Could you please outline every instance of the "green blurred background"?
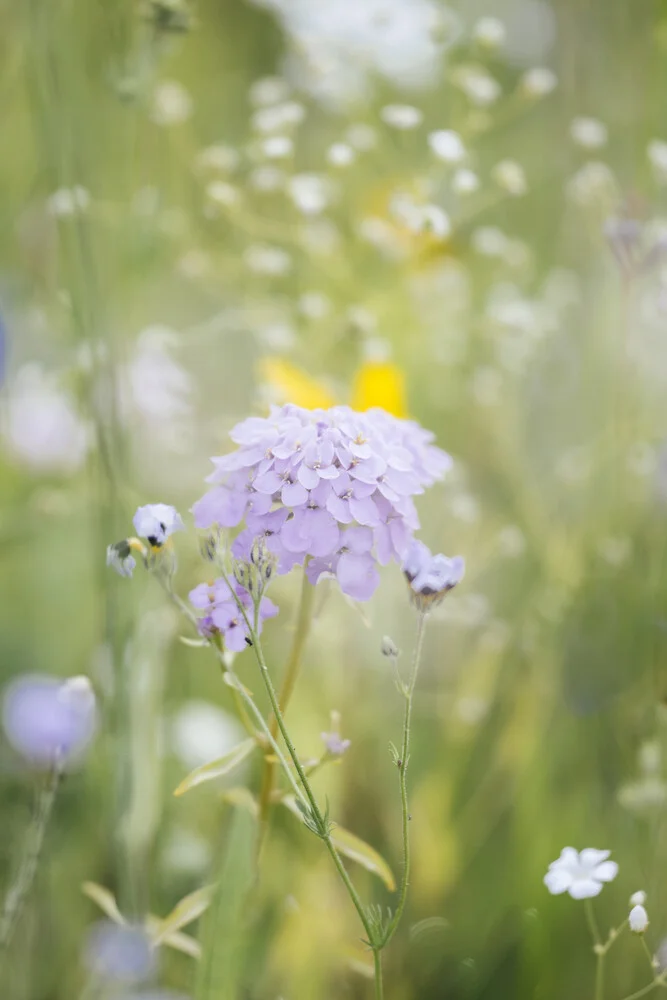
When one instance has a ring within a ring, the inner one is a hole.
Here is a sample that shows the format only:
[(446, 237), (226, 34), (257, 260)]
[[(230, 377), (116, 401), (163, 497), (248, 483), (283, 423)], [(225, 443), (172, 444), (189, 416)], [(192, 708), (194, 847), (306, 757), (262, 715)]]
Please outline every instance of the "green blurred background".
[[(122, 581), (103, 565), (106, 545), (128, 534), (136, 505), (160, 500), (187, 512), (235, 422), (275, 401), (403, 405), (455, 459), (453, 472), (421, 499), (422, 536), (433, 548), (466, 556), (467, 578), (431, 618), (418, 693), (410, 776), (414, 869), (406, 917), (385, 958), (388, 999), (591, 997), (593, 963), (581, 903), (548, 895), (541, 877), (565, 844), (611, 848), (621, 872), (595, 905), (604, 928), (624, 920), (631, 891), (648, 890), (649, 947), (657, 951), (667, 927), (662, 749), (667, 738), (665, 522), (667, 498), (667, 274), (661, 252), (667, 230), (667, 4), (645, 0), (473, 0), (446, 8), (434, 0), (381, 0), (164, 3), (0, 1), (0, 311), (2, 324), (0, 682), (27, 671), (92, 677), (103, 720), (91, 758), (61, 789), (37, 880), (4, 971), (3, 999), (67, 1000), (108, 995), (88, 980), (80, 958), (87, 930), (101, 913), (80, 889), (87, 879), (109, 888), (128, 917), (167, 913), (183, 895), (216, 878), (222, 887), (217, 905), (193, 932), (205, 945), (201, 962), (163, 948), (156, 983), (200, 1000), (317, 1000), (372, 995), (356, 919), (321, 846), (290, 814), (275, 815), (256, 886), (251, 869), (253, 822), (246, 808), (224, 800), (225, 781), (172, 798), (185, 774), (238, 739), (232, 699), (210, 654), (177, 641), (186, 629), (144, 572)], [(396, 566), (362, 610), (323, 585), (290, 720), (301, 754), (316, 757), (333, 709), (352, 748), (315, 781), (337, 820), (375, 847), (400, 872), (400, 801), (387, 743), (400, 740), (402, 705), (379, 647), (385, 633), (409, 654), (416, 620)], [(0, 745), (1, 884), (15, 871), (38, 780), (4, 744)], [(266, 625), (266, 650), (277, 677), (289, 649), (300, 584), (296, 571), (273, 586), (281, 616)], [(612, 952), (609, 997), (623, 996), (647, 981), (646, 957), (630, 938)], [(257, 103), (300, 106), (304, 120), (270, 127), (293, 144), (275, 160)], [(182, 594), (206, 577), (192, 532), (176, 539)], [(454, 128), (466, 146), (465, 164), (444, 164), (429, 150), (428, 134)], [(314, 173), (326, 204), (309, 215), (290, 196), (290, 177)], [(432, 232), (404, 222), (395, 199), (440, 207)], [(408, 103), (424, 113), (415, 130), (386, 125), (381, 108)], [(392, 901), (380, 880), (352, 865), (365, 899)], [(262, 702), (253, 654), (244, 653), (236, 669)], [(509, 158), (526, 174), (516, 193), (495, 165)], [(259, 760), (226, 781), (257, 790)], [(460, 166), (475, 170), (479, 190), (460, 194)], [(329, 147), (342, 141), (355, 161), (331, 164)], [(501, 19), (504, 39), (485, 26), (483, 16)]]

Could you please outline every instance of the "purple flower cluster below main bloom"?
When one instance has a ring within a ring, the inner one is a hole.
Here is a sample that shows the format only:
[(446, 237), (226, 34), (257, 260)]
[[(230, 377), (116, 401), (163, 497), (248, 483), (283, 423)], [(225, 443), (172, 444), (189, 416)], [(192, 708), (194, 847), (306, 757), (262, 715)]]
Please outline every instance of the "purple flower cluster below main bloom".
[[(198, 620), (199, 631), (204, 635), (209, 636), (217, 632), (221, 633), (226, 649), (237, 652), (244, 650), (250, 637), (243, 615), (226, 581), (219, 577), (211, 584), (201, 583), (190, 592), (189, 598), (194, 607), (207, 613)], [(278, 614), (278, 608), (270, 599), (263, 597), (259, 603), (258, 632), (262, 630), (263, 621)], [(235, 581), (231, 581), (237, 597), (242, 603), (251, 622), (254, 613), (253, 602), (249, 592)]]
[(253, 539), (261, 535), (278, 560), (278, 573), (285, 573), (309, 558), (307, 573), (313, 584), (324, 573), (335, 574), (343, 592), (360, 601), (370, 598), (379, 581), (377, 565), (403, 559), (419, 522), (412, 498), (445, 474), (451, 464), (450, 456), (432, 444), (433, 436), (414, 422), (398, 419), (377, 408), (359, 414), (346, 406), (311, 410), (291, 405), (273, 408), (268, 418), (251, 417), (236, 426), (230, 434), (238, 449), (213, 461), (216, 467), (208, 481), (217, 484), (192, 507), (196, 525), (204, 530), (215, 524), (231, 528), (245, 520), (246, 525), (234, 542), (231, 553), (238, 559), (248, 558)]
[(416, 602), (423, 608), (439, 602), (445, 594), (460, 582), (463, 577), (465, 568), (464, 560), (460, 555), (450, 558), (442, 554), (433, 555), (426, 545), (415, 538), (411, 543), (404, 560), (402, 568)]

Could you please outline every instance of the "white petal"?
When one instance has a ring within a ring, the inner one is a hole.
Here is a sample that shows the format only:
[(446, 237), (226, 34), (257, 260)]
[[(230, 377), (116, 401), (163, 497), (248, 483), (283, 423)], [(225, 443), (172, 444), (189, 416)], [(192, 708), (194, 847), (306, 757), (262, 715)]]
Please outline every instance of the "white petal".
[(566, 847), (562, 849), (560, 857), (549, 865), (550, 869), (563, 865), (567, 865), (569, 867), (578, 865), (579, 861), (579, 854), (577, 850), (571, 847)]
[(587, 848), (581, 851), (580, 856), (581, 864), (588, 868), (592, 868), (604, 861), (609, 857), (611, 852), (608, 850), (600, 850), (591, 848)]
[(606, 861), (598, 865), (597, 865), (591, 874), (593, 878), (603, 882), (610, 882), (615, 878), (618, 872), (618, 864), (613, 861)]
[(573, 880), (571, 875), (567, 869), (563, 868), (551, 868), (545, 875), (543, 880), (550, 893), (555, 894), (560, 894), (568, 890), (572, 884)]
[(629, 925), (631, 930), (635, 933), (644, 933), (649, 923), (647, 912), (642, 905), (635, 905), (629, 915)]
[(568, 890), (571, 897), (575, 899), (581, 899), (590, 898), (598, 895), (602, 889), (602, 883), (592, 878), (575, 880)]

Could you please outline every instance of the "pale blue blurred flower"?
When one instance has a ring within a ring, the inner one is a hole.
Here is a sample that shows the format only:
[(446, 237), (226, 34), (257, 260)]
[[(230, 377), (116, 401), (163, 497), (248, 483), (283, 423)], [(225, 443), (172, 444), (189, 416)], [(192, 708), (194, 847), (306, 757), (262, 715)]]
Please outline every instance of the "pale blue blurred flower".
[(52, 677), (41, 675), (26, 675), (13, 680), (4, 691), (2, 722), (7, 739), (14, 749), (32, 763), (49, 767), (56, 761), (65, 762), (78, 758), (90, 743), (97, 727), (97, 714), (94, 694), (87, 677), (75, 677), (63, 682)]
[(102, 920), (95, 923), (88, 932), (83, 951), (83, 962), (89, 973), (97, 978), (108, 981), (131, 984), (141, 983), (152, 975), (156, 967), (156, 956), (147, 933), (143, 928), (127, 925), (121, 926), (109, 920)]
[(133, 523), (138, 535), (148, 540), (151, 545), (157, 547), (162, 546), (174, 532), (185, 529), (181, 516), (173, 506), (159, 503), (146, 505), (138, 508), (133, 519)]

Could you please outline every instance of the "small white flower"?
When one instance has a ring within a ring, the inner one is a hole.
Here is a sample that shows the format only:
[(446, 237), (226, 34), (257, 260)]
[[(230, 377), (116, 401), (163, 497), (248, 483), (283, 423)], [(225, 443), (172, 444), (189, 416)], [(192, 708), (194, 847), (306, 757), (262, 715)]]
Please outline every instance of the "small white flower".
[(167, 127), (182, 124), (191, 116), (193, 107), (192, 98), (183, 85), (176, 81), (167, 80), (158, 84), (154, 90), (150, 115), (151, 119), (158, 125)]
[(419, 126), (423, 119), (423, 114), (420, 109), (410, 105), (398, 104), (387, 105), (381, 109), (380, 114), (381, 119), (389, 126), (402, 130), (410, 130)]
[(239, 167), (241, 160), (241, 154), (233, 147), (223, 143), (218, 143), (213, 145), (206, 147), (200, 151), (196, 158), (196, 166), (203, 170), (211, 170), (223, 172), (233, 172)]
[(349, 145), (345, 143), (339, 142), (331, 145), (327, 152), (327, 160), (332, 166), (343, 167), (351, 165), (355, 159), (355, 150)]
[(452, 130), (439, 130), (429, 134), (428, 141), (430, 147), (435, 156), (444, 162), (449, 163), (459, 163), (465, 158), (466, 152), (463, 142), (459, 134)]
[(252, 104), (258, 107), (270, 106), (286, 100), (289, 95), (289, 85), (285, 79), (275, 76), (271, 76), (257, 79), (251, 86), (248, 93), (249, 99)]
[(244, 260), (247, 267), (255, 273), (275, 277), (285, 276), (292, 268), (292, 259), (288, 252), (279, 247), (257, 244), (253, 244), (247, 248), (244, 254)]
[(473, 171), (467, 168), (459, 168), (454, 174), (451, 181), (452, 190), (459, 195), (464, 195), (473, 193), (479, 189), (480, 183), (478, 175)]
[(293, 140), (288, 136), (282, 135), (274, 135), (266, 138), (262, 144), (262, 150), (265, 156), (270, 159), (281, 159), (290, 157), (293, 154), (294, 148)]
[(579, 205), (585, 206), (600, 201), (615, 198), (617, 194), (617, 186), (614, 175), (610, 167), (603, 162), (591, 160), (584, 164), (570, 180), (566, 188), (566, 194), (571, 200)]
[(603, 147), (607, 143), (608, 137), (608, 131), (606, 125), (597, 119), (589, 117), (575, 117), (570, 124), (570, 134), (573, 141), (578, 145), (587, 149), (595, 149)]
[(214, 203), (215, 205), (229, 208), (237, 204), (240, 200), (240, 193), (238, 189), (232, 185), (222, 180), (213, 180), (206, 186), (206, 195), (210, 202)]
[(106, 565), (114, 569), (121, 576), (131, 578), (137, 563), (131, 553), (130, 547), (127, 541), (123, 541), (109, 545), (107, 549), (106, 560)]
[(518, 162), (509, 159), (498, 162), (491, 172), (492, 177), (496, 183), (510, 195), (516, 197), (524, 195), (527, 191), (528, 187), (525, 173), (522, 166)]
[(76, 185), (70, 188), (61, 188), (55, 191), (49, 198), (47, 204), (50, 213), (58, 217), (67, 217), (72, 216), (80, 212), (84, 212), (90, 206), (90, 195), (87, 189), (80, 185)]
[(486, 48), (494, 49), (500, 47), (504, 43), (506, 36), (506, 29), (504, 24), (500, 19), (489, 16), (479, 18), (473, 27), (472, 36), (475, 41)]
[(167, 539), (176, 531), (185, 529), (182, 518), (173, 506), (159, 503), (146, 505), (138, 508), (133, 519), (133, 524), (138, 535), (147, 539), (151, 545), (158, 547), (164, 544)]
[(629, 901), (631, 906), (642, 906), (646, 901), (647, 896), (645, 891), (641, 890), (632, 894)]
[(286, 185), (286, 174), (281, 168), (267, 164), (258, 167), (252, 171), (249, 176), (249, 183), (254, 189), (263, 193), (272, 193), (281, 190)]
[(549, 865), (549, 869), (543, 880), (550, 893), (557, 894), (568, 892), (573, 899), (583, 899), (597, 896), (601, 891), (604, 883), (612, 881), (618, 873), (618, 866), (616, 862), (608, 860), (611, 851), (587, 848), (579, 852), (571, 847), (565, 847), (562, 851), (560, 857)]
[(501, 257), (505, 254), (509, 241), (505, 233), (497, 227), (491, 226), (482, 226), (475, 229), (471, 235), (471, 245), (475, 252), (488, 257)]
[(540, 98), (545, 96), (552, 92), (558, 85), (558, 79), (555, 73), (551, 70), (545, 67), (533, 67), (526, 71), (521, 80), (521, 86), (526, 95), (533, 98)]
[(327, 296), (322, 293), (315, 291), (307, 292), (300, 296), (297, 304), (298, 310), (304, 317), (310, 320), (317, 320), (325, 317), (331, 312), (331, 303)]
[(288, 193), (296, 208), (305, 215), (318, 215), (329, 205), (329, 188), (324, 178), (316, 174), (302, 173), (293, 176), (288, 183)]
[(305, 107), (296, 101), (287, 101), (280, 104), (261, 108), (253, 114), (251, 121), (252, 126), (257, 132), (266, 133), (278, 132), (299, 125), (305, 117)]
[(649, 924), (649, 921), (647, 912), (643, 905), (637, 904), (631, 910), (629, 916), (629, 926), (631, 931), (638, 934), (643, 934), (646, 930)]
[(452, 82), (460, 88), (474, 106), (485, 108), (496, 102), (502, 93), (501, 87), (497, 80), (488, 73), (483, 67), (475, 65), (462, 65), (452, 75)]

